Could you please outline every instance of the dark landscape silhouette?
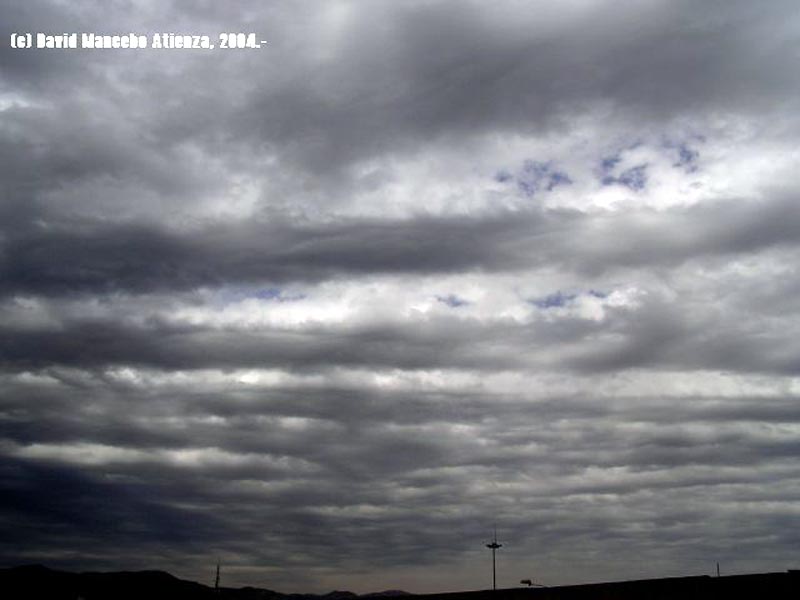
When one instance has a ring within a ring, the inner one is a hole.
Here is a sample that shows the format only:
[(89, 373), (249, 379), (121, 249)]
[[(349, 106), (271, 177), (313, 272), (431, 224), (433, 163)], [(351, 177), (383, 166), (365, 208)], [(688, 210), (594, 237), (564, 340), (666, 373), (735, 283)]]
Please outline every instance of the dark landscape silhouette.
[(0, 569), (0, 587), (5, 598), (40, 598), (50, 600), (127, 600), (140, 599), (201, 600), (206, 599), (259, 600), (347, 600), (409, 596), (424, 600), (601, 600), (737, 599), (754, 598), (766, 600), (796, 599), (800, 590), (800, 569), (783, 572), (713, 577), (709, 575), (548, 587), (528, 587), (429, 594), (412, 594), (395, 590), (359, 595), (345, 591), (334, 591), (324, 595), (302, 594), (288, 594), (255, 587), (227, 588), (223, 586), (218, 589), (195, 582), (180, 579), (162, 571), (112, 572), (89, 572), (75, 573), (51, 569), (40, 564)]

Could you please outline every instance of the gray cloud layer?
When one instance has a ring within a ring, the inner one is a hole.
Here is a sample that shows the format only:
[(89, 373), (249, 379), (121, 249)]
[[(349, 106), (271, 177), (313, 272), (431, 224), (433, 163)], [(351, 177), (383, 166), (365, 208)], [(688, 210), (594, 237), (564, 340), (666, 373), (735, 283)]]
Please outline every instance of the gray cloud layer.
[[(718, 559), (730, 572), (796, 567), (800, 440), (798, 313), (797, 57), (800, 23), (794, 2), (645, 2), (495, 3), (460, 2), (218, 3), (81, 2), (74, 5), (40, 1), (0, 4), (0, 560), (82, 568), (165, 568), (206, 581), (218, 556), (232, 585), (251, 583), (290, 591), (403, 588), (415, 591), (487, 587), (482, 544), (495, 521), (502, 539), (501, 583), (509, 586), (529, 576), (552, 583), (707, 572)], [(8, 46), (11, 31), (104, 33), (256, 31), (270, 43), (259, 51), (20, 51)]]

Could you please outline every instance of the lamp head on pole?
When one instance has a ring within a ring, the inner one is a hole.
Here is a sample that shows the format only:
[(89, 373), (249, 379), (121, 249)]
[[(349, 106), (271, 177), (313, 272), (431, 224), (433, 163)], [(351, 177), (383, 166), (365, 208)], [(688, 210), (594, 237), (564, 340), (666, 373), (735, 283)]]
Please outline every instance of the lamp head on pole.
[(494, 534), (493, 541), (491, 544), (487, 544), (486, 547), (495, 550), (503, 546), (501, 545), (503, 544), (498, 544), (497, 539), (497, 535), (496, 526), (494, 529)]

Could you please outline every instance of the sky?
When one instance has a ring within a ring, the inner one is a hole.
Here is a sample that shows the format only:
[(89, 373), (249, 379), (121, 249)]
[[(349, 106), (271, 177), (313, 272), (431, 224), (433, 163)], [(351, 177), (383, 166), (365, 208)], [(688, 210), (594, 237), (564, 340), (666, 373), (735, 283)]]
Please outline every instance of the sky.
[[(800, 76), (800, 5), (793, 0), (327, 1), (1, 1), (0, 6), (0, 565), (34, 563), (74, 570), (161, 569), (211, 585), (218, 559), (224, 585), (255, 585), (287, 592), (484, 589), (491, 586), (490, 537), (497, 528), (499, 588), (530, 578), (548, 585), (701, 574), (774, 571), (800, 567)], [(139, 34), (254, 32), (261, 49), (18, 49), (9, 44), (12, 32)]]

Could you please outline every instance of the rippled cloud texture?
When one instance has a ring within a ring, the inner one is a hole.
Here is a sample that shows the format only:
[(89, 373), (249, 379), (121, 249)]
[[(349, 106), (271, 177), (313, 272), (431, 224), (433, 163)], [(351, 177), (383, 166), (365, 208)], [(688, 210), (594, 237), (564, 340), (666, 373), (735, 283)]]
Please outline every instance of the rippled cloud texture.
[[(35, 562), (75, 569), (161, 568), (209, 583), (218, 557), (226, 583), (295, 591), (407, 589), (421, 591), (485, 588), (492, 583), (487, 542), (496, 523), (500, 540), (498, 583), (506, 588), (529, 576), (549, 584), (710, 573), (718, 560), (727, 573), (798, 567), (800, 540), (800, 178), (800, 9), (795, 1), (719, 1), (399, 2), (32, 2), (2, 2), (0, 83), (0, 558), (4, 564)], [(7, 45), (11, 31), (126, 33), (253, 31), (270, 43), (259, 51), (14, 50)]]

